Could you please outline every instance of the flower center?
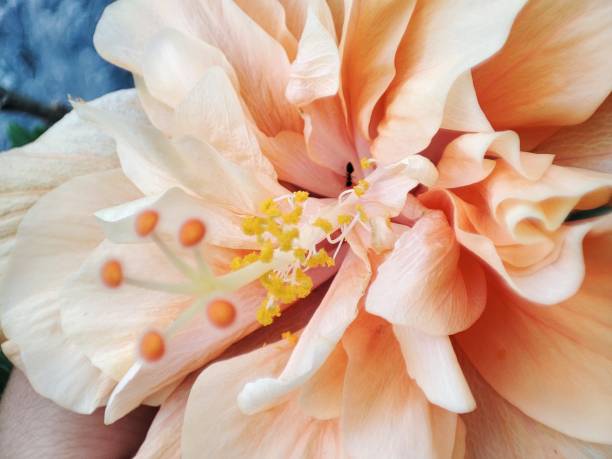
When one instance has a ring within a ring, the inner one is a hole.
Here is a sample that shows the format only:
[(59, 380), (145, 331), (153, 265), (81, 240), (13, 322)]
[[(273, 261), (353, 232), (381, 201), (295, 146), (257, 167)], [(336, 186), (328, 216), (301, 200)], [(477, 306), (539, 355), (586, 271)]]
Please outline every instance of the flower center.
[[(206, 236), (206, 224), (198, 218), (192, 218), (184, 222), (178, 233), (178, 241), (182, 246), (192, 249), (194, 261), (185, 261), (155, 232), (160, 215), (154, 210), (146, 210), (137, 215), (133, 229), (140, 237), (153, 241), (170, 262), (183, 274), (185, 281), (177, 284), (171, 284), (128, 277), (124, 275), (121, 262), (115, 259), (107, 261), (101, 268), (101, 279), (108, 288), (118, 288), (123, 284), (159, 291), (195, 296), (195, 301), (176, 318), (164, 331), (150, 330), (143, 334), (138, 349), (140, 357), (147, 362), (155, 362), (163, 357), (167, 340), (205, 309), (209, 321), (217, 327), (228, 327), (234, 323), (238, 311), (229, 298), (230, 294), (258, 279), (267, 292), (255, 317), (261, 325), (270, 325), (281, 313), (281, 306), (309, 296), (313, 288), (312, 278), (307, 274), (309, 270), (319, 267), (333, 267), (340, 249), (348, 234), (359, 224), (369, 231), (367, 216), (359, 200), (369, 189), (369, 183), (362, 179), (356, 185), (340, 194), (335, 202), (319, 202), (309, 198), (308, 192), (300, 191), (263, 201), (259, 207), (260, 215), (246, 217), (242, 224), (242, 231), (247, 236), (256, 238), (259, 250), (233, 259), (230, 265), (231, 271), (222, 275), (215, 275), (203, 257), (200, 245)], [(333, 255), (319, 245), (325, 242), (335, 248)], [(362, 162), (362, 166), (370, 167), (372, 163)]]

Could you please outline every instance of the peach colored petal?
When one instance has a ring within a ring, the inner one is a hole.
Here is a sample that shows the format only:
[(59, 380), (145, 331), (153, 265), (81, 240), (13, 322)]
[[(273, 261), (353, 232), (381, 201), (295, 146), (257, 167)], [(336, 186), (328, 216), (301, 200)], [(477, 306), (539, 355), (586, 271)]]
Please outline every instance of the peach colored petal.
[(278, 174), (279, 179), (324, 196), (336, 196), (345, 189), (345, 176), (333, 172), (329, 169), (310, 159), (304, 137), (297, 133), (289, 131), (283, 131), (272, 138), (266, 137), (263, 133), (258, 136), (260, 145), (264, 155), (270, 160)]
[(556, 458), (588, 459), (609, 457), (612, 452), (612, 447), (584, 442), (564, 435), (543, 425), (527, 416), (506, 401), (486, 383), (467, 359), (463, 356), (461, 365), (477, 399), (478, 409), (462, 417), (467, 427), (467, 457), (478, 459), (501, 458)]
[(524, 153), (520, 151), (518, 135), (510, 130), (503, 132), (465, 134), (455, 139), (446, 147), (440, 160), (437, 165), (440, 176), (436, 185), (443, 188), (452, 188), (464, 186), (484, 180), (494, 169), (496, 162), (493, 158), (499, 158), (509, 165), (517, 174), (530, 180), (536, 180), (542, 176), (553, 161), (553, 155)]
[[(503, 46), (515, 16), (523, 5), (524, 1), (487, 2), (470, 3), (440, 0), (418, 3), (408, 26), (408, 31), (400, 42), (395, 61), (397, 73), (386, 96), (384, 118), (378, 126), (378, 135), (372, 147), (374, 157), (385, 163), (396, 161), (406, 156), (423, 150), (429, 143), (442, 122), (445, 103), (449, 92), (456, 79), (473, 66), (488, 58)], [(478, 14), (473, 14), (474, 9), (478, 9)]]
[[(167, 356), (156, 365), (143, 365), (139, 363), (134, 364), (124, 376), (111, 395), (105, 413), (105, 422), (111, 423), (120, 418), (136, 407), (151, 394), (195, 371), (219, 355), (233, 343), (259, 326), (255, 321), (256, 310), (265, 296), (265, 290), (257, 284), (251, 284), (234, 293), (232, 299), (239, 311), (235, 321), (230, 327), (223, 329), (216, 328), (202, 315), (196, 316), (190, 324), (174, 336), (167, 349)], [(311, 270), (314, 286), (318, 286), (335, 274), (332, 269)], [(307, 302), (320, 300), (315, 293), (306, 298)]]
[(317, 419), (326, 420), (336, 418), (341, 415), (342, 401), (342, 393), (347, 362), (347, 356), (342, 346), (338, 345), (320, 368), (301, 388), (299, 400), (301, 408), (305, 414)]
[[(115, 382), (92, 365), (91, 361), (64, 335), (60, 325), (60, 288), (73, 271), (77, 270), (89, 252), (104, 238), (93, 216), (94, 210), (138, 196), (138, 192), (119, 171), (115, 170), (75, 178), (47, 194), (33, 206), (21, 223), (9, 271), (1, 290), (1, 316), (4, 333), (19, 349), (22, 367), (36, 391), (66, 408), (83, 413), (90, 413), (105, 402)], [(96, 188), (95, 195), (89, 192)]]
[(151, 95), (142, 77), (136, 74), (132, 74), (135, 88), (138, 94), (138, 98), (142, 108), (153, 125), (161, 131), (165, 133), (172, 133), (175, 125), (175, 109), (165, 104)]
[(494, 130), (479, 105), (470, 69), (459, 76), (452, 85), (447, 97), (441, 127), (443, 129), (468, 132), (490, 132)]
[(358, 157), (348, 131), (345, 117), (339, 96), (335, 96), (317, 100), (302, 109), (304, 121), (304, 136), (309, 157), (315, 162), (344, 177), (346, 173), (347, 162), (352, 162), (355, 166), (358, 162)]
[(560, 304), (545, 308), (521, 299), (500, 285), (495, 289), (480, 320), (469, 330), (458, 336), (458, 341), (480, 373), (503, 397), (531, 417), (559, 431), (583, 440), (612, 444), (611, 427), (612, 423), (610, 380), (612, 373), (612, 318), (609, 299), (612, 294), (608, 274), (611, 256), (612, 239), (609, 232), (585, 239), (585, 254), (587, 275), (581, 288), (577, 294)]
[(350, 252), (343, 262), (325, 297), (302, 334), (285, 368), (277, 379), (266, 378), (248, 383), (238, 395), (238, 403), (241, 410), (248, 414), (257, 413), (276, 405), (286, 399), (286, 395), (298, 388), (314, 375), (332, 353), (347, 328), (356, 317), (359, 303), (368, 285), (371, 273), (369, 266)]
[(496, 129), (512, 129), (517, 127), (570, 125), (585, 121), (612, 91), (612, 62), (609, 58), (610, 53), (609, 44), (612, 40), (612, 6), (607, 0), (573, 1), (536, 0), (528, 3), (517, 17), (507, 42), (501, 52), (474, 70), (473, 74), (479, 100), (488, 118)]
[(160, 216), (155, 230), (160, 236), (175, 239), (182, 224), (190, 218), (199, 218), (206, 224), (206, 242), (217, 246), (241, 249), (258, 249), (257, 243), (244, 235), (241, 228), (242, 216), (237, 215), (223, 208), (210, 206), (200, 199), (187, 194), (179, 188), (173, 188), (157, 196), (150, 196), (99, 211), (95, 214), (105, 232), (106, 237), (114, 242), (121, 243), (143, 242), (143, 238), (135, 232), (135, 221), (140, 212), (147, 210), (156, 210)]
[[(309, 104), (315, 100), (336, 94), (339, 88), (340, 66), (340, 60), (334, 32), (327, 29), (314, 8), (309, 7), (303, 32), (300, 39), (296, 58), (291, 65), (291, 70), (285, 93), (287, 100), (293, 104), (300, 106)], [(330, 14), (328, 9), (325, 13)]]
[(448, 336), (433, 336), (410, 327), (402, 326), (393, 326), (394, 333), (400, 345), (408, 373), (416, 382), (430, 402), (448, 410), (459, 413), (469, 412), (475, 409), (475, 402), (458, 362), (452, 345)]
[(529, 243), (547, 237), (546, 233), (558, 229), (572, 210), (594, 208), (608, 203), (612, 194), (612, 175), (573, 168), (568, 168), (552, 165), (547, 169), (545, 174), (536, 181), (531, 181), (521, 177), (504, 164), (500, 164), (495, 170), (488, 181), (484, 183), (481, 193), (487, 197), (488, 205), (496, 219), (507, 228), (517, 242)]
[(286, 343), (276, 343), (256, 350), (250, 353), (212, 365), (198, 377), (189, 397), (182, 436), (181, 452), (185, 458), (212, 457), (236, 457), (269, 458), (272, 451), (275, 456), (292, 458), (313, 457), (343, 457), (337, 421), (317, 421), (303, 414), (295, 400), (255, 415), (244, 415), (235, 404), (235, 396), (246, 381), (267, 375), (277, 375), (288, 358), (289, 349)]
[(349, 356), (345, 379), (342, 413), (340, 423), (347, 455), (356, 458), (389, 457), (417, 457), (421, 458), (450, 457), (454, 446), (457, 415), (430, 404), (416, 384), (407, 375), (399, 347), (389, 325), (365, 313), (361, 320), (353, 324), (343, 339), (343, 344)]
[(172, 28), (163, 28), (146, 43), (144, 50), (141, 72), (148, 92), (157, 99), (170, 107), (174, 107), (188, 95), (192, 89), (211, 67), (219, 67), (225, 72), (234, 87), (239, 88), (238, 81), (233, 69), (223, 54), (219, 49), (193, 37)]
[(579, 125), (562, 128), (555, 134), (537, 147), (537, 151), (555, 154), (555, 163), (560, 165), (567, 166), (579, 167), (612, 174), (612, 137), (611, 133), (612, 121), (612, 97), (609, 96), (606, 100), (588, 120)]
[(281, 2), (277, 1), (259, 0), (236, 0), (236, 3), (264, 30), (277, 41), (282, 44), (290, 60), (294, 59), (297, 48), (297, 43), (296, 39), (288, 29), (285, 22), (286, 14)]
[(211, 145), (227, 159), (248, 169), (276, 178), (276, 174), (273, 167), (260, 150), (254, 130), (254, 126), (247, 113), (245, 113), (238, 95), (226, 73), (220, 67), (212, 67), (206, 71), (198, 82), (176, 108), (174, 128), (172, 134), (177, 136), (188, 135), (207, 143)]
[[(87, 106), (79, 104), (76, 109), (82, 117), (95, 123), (117, 140), (117, 149), (124, 172), (145, 194), (157, 194), (177, 186), (184, 188), (214, 204), (220, 205), (239, 212), (252, 213), (258, 203), (272, 195), (285, 194), (284, 189), (272, 178), (255, 170), (244, 168), (224, 157), (210, 145), (191, 138), (168, 139), (161, 133), (148, 124), (141, 123)], [(207, 174), (203, 176), (199, 171), (206, 170)]]
[[(28, 210), (42, 195), (74, 177), (119, 167), (114, 141), (89, 123), (83, 122), (76, 113), (69, 113), (41, 136), (36, 142), (4, 152), (0, 157), (0, 280), (5, 274), (8, 260), (15, 243), (15, 233), (20, 222)], [(136, 95), (131, 89), (108, 94), (88, 104), (111, 111), (133, 114), (138, 105)]]
[(412, 0), (356, 0), (347, 3), (350, 7), (348, 26), (343, 46), (342, 69), (343, 93), (347, 105), (354, 131), (358, 130), (363, 138), (369, 139), (370, 120), (374, 107), (395, 76), (394, 60), (396, 51), (410, 18), (416, 2)]
[(144, 48), (149, 40), (164, 27), (169, 25), (177, 19), (176, 10), (170, 3), (156, 2), (157, 10), (151, 9), (147, 0), (116, 1), (106, 7), (94, 33), (93, 42), (97, 52), (105, 59), (136, 74), (141, 72)]
[(183, 421), (187, 405), (189, 394), (197, 376), (194, 374), (187, 378), (172, 393), (168, 398), (161, 406), (148, 430), (147, 435), (134, 458), (135, 459), (180, 459), (181, 455), (181, 434), (183, 427)]
[[(174, 28), (194, 38), (221, 50), (234, 70), (239, 82), (242, 96), (260, 129), (267, 135), (274, 135), (282, 130), (300, 131), (302, 124), (297, 110), (286, 101), (283, 95), (289, 76), (289, 62), (283, 47), (240, 8), (236, 3), (219, 0), (200, 2), (182, 0), (175, 2), (152, 2), (122, 0), (106, 9), (98, 25), (94, 39), (97, 50), (107, 60), (141, 74), (144, 50), (147, 45), (160, 30), (167, 27)], [(145, 19), (136, 21), (131, 19), (136, 16)]]
[(368, 176), (367, 180), (371, 186), (361, 199), (369, 215), (381, 215), (387, 217), (394, 217), (402, 211), (408, 198), (408, 192), (421, 183), (426, 186), (431, 186), (437, 181), (438, 175), (436, 168), (428, 159), (420, 155), (414, 155), (394, 164), (378, 168)]
[[(609, 225), (609, 218), (605, 217), (565, 225), (547, 242), (552, 242), (553, 252), (548, 253), (534, 269), (520, 270), (506, 265), (494, 242), (487, 233), (482, 234), (475, 229), (470, 219), (470, 205), (451, 193), (444, 191), (431, 192), (421, 198), (426, 205), (436, 208), (448, 206), (452, 219), (457, 241), (480, 258), (499, 274), (514, 291), (524, 297), (541, 304), (554, 304), (564, 300), (576, 292), (584, 278), (584, 269), (582, 251), (582, 242), (586, 234), (601, 225)], [(541, 288), (544, 284), (548, 288)]]
[(419, 219), (414, 227), (400, 236), (388, 258), (378, 267), (376, 279), (372, 283), (366, 298), (366, 310), (382, 317), (394, 324), (409, 326), (433, 335), (448, 335), (466, 329), (477, 319), (483, 310), (486, 297), (486, 287), (482, 270), (471, 256), (462, 252), (442, 212), (432, 212)]

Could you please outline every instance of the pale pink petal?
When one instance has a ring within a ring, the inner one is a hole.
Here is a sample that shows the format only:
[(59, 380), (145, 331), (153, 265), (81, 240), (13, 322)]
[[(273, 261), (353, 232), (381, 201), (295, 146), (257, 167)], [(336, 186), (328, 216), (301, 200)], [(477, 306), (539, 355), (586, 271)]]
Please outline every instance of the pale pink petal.
[[(612, 373), (612, 315), (610, 311), (611, 284), (609, 280), (612, 240), (609, 229), (604, 235), (588, 237), (585, 241), (586, 276), (583, 285), (577, 294), (560, 304), (545, 308), (521, 299), (500, 285), (490, 293), (485, 312), (472, 328), (458, 336), (459, 343), (483, 377), (498, 393), (529, 416), (559, 431), (583, 440), (612, 444), (612, 413), (609, 409), (612, 399), (610, 380)], [(541, 283), (542, 289), (550, 284)]]
[(302, 413), (297, 403), (293, 401), (255, 415), (245, 415), (238, 409), (235, 400), (237, 394), (246, 381), (268, 375), (272, 376), (278, 374), (289, 356), (289, 347), (284, 343), (277, 343), (255, 350), (250, 353), (212, 365), (199, 376), (191, 391), (188, 402), (182, 435), (181, 451), (184, 458), (215, 457), (234, 457), (269, 458), (271, 454), (280, 457), (296, 458), (315, 457), (342, 457), (342, 448), (337, 421), (321, 421), (315, 420)]
[[(0, 156), (0, 279), (5, 275), (8, 258), (15, 244), (15, 233), (20, 222), (28, 210), (42, 195), (74, 177), (119, 167), (114, 141), (89, 123), (84, 122), (76, 113), (69, 113), (41, 136), (36, 142), (4, 152)], [(111, 93), (88, 103), (93, 106), (111, 111), (133, 115), (138, 109), (137, 96), (131, 89)]]
[(539, 0), (529, 2), (517, 17), (507, 42), (501, 52), (475, 70), (473, 74), (479, 101), (493, 126), (498, 130), (525, 127), (555, 126), (581, 123), (589, 117), (612, 91), (612, 62), (609, 58), (610, 53), (609, 44), (612, 40), (612, 5), (606, 0), (572, 1)]
[(419, 2), (408, 25), (408, 30), (400, 43), (395, 59), (396, 75), (386, 96), (384, 117), (378, 126), (378, 135), (372, 147), (374, 156), (385, 163), (396, 161), (424, 149), (440, 126), (443, 118), (445, 102), (455, 80), (472, 67), (489, 57), (503, 46), (515, 16), (523, 5), (524, 0), (497, 2), (481, 1), (476, 3), (451, 0)]
[(174, 128), (172, 134), (177, 136), (188, 135), (207, 143), (211, 145), (226, 158), (235, 163), (262, 174), (267, 175), (275, 179), (276, 175), (273, 167), (260, 150), (255, 133), (255, 127), (242, 105), (238, 95), (226, 73), (220, 67), (212, 67), (205, 72), (202, 77), (176, 108)]
[[(188, 374), (198, 369), (219, 355), (233, 343), (259, 326), (255, 321), (256, 311), (266, 294), (265, 290), (257, 284), (251, 284), (232, 294), (232, 302), (237, 305), (239, 312), (234, 323), (229, 328), (221, 329), (214, 326), (202, 315), (196, 316), (190, 324), (176, 334), (168, 344), (167, 355), (156, 365), (143, 365), (139, 363), (134, 364), (124, 376), (112, 393), (106, 408), (105, 419), (108, 424), (120, 418), (136, 407), (146, 398), (166, 386), (184, 378)], [(328, 268), (311, 271), (315, 287), (320, 285), (335, 274), (334, 270)], [(308, 304), (322, 300), (314, 291), (305, 301)], [(295, 307), (303, 308), (299, 302)]]
[(304, 413), (314, 418), (324, 420), (336, 418), (341, 415), (342, 401), (342, 393), (347, 362), (347, 356), (342, 346), (337, 345), (325, 362), (313, 376), (307, 381), (303, 385), (300, 392), (299, 402)]
[(440, 160), (437, 165), (440, 176), (436, 185), (443, 188), (452, 188), (464, 186), (484, 180), (494, 170), (496, 162), (494, 158), (499, 158), (509, 165), (518, 174), (530, 180), (536, 180), (542, 176), (553, 161), (553, 155), (524, 153), (520, 151), (518, 135), (510, 130), (504, 132), (465, 134), (455, 139), (446, 147)]
[(195, 373), (184, 380), (161, 405), (161, 406), (148, 430), (147, 435), (134, 458), (135, 459), (180, 459), (181, 455), (181, 434), (183, 427), (183, 422), (188, 400), (189, 394), (197, 376)]
[(408, 373), (416, 382), (430, 402), (450, 411), (461, 413), (472, 411), (476, 407), (475, 402), (458, 362), (452, 345), (448, 336), (436, 336), (421, 332), (411, 327), (397, 325), (392, 328), (400, 345)]
[(107, 6), (97, 25), (93, 40), (97, 52), (105, 59), (132, 72), (140, 74), (142, 66), (144, 48), (149, 40), (164, 27), (169, 26), (171, 22), (176, 21), (176, 10), (170, 3), (156, 2), (156, 6), (161, 9), (156, 11), (150, 7), (151, 3), (147, 0), (116, 1)]
[(358, 305), (368, 285), (371, 273), (369, 266), (350, 252), (343, 262), (325, 297), (302, 334), (284, 370), (276, 379), (266, 378), (248, 383), (239, 394), (238, 402), (242, 411), (249, 414), (259, 412), (277, 404), (285, 399), (288, 394), (298, 388), (314, 375), (334, 350), (347, 328), (357, 315)]
[(612, 97), (608, 97), (591, 118), (579, 125), (562, 128), (551, 137), (537, 147), (537, 151), (555, 154), (555, 164), (566, 166), (579, 167), (608, 173), (612, 173), (612, 135), (610, 134), (612, 126)]
[(165, 28), (160, 31), (147, 42), (144, 51), (141, 73), (149, 93), (161, 102), (173, 108), (183, 100), (211, 67), (219, 67), (228, 77), (234, 87), (239, 90), (238, 81), (233, 69), (221, 51), (217, 48), (203, 41), (171, 28)]
[(283, 131), (272, 138), (266, 137), (263, 133), (258, 136), (260, 145), (264, 154), (274, 166), (280, 180), (293, 184), (303, 189), (325, 196), (338, 196), (345, 188), (345, 176), (334, 172), (330, 169), (310, 159), (305, 140), (303, 135), (289, 131)]
[[(304, 120), (304, 137), (306, 141), (308, 154), (312, 161), (321, 165), (340, 175), (345, 176), (347, 163), (351, 161), (355, 167), (358, 162), (358, 156), (350, 137), (344, 113), (339, 95), (317, 100), (302, 109)], [(360, 169), (356, 167), (356, 172)]]
[[(302, 124), (297, 111), (284, 97), (284, 92), (289, 76), (290, 65), (284, 48), (235, 3), (218, 0), (199, 2), (184, 0), (170, 2), (122, 1), (108, 7), (98, 25), (94, 39), (97, 49), (104, 58), (116, 64), (140, 74), (142, 70), (145, 48), (157, 33), (164, 28), (173, 28), (218, 49), (223, 53), (234, 70), (240, 85), (241, 94), (261, 131), (271, 136), (283, 130), (301, 131)], [(132, 20), (136, 15), (144, 20)]]
[(407, 374), (399, 347), (389, 325), (375, 317), (366, 314), (353, 325), (342, 341), (348, 355), (348, 362), (344, 384), (341, 428), (347, 455), (356, 458), (389, 457), (450, 458), (454, 444), (457, 415), (429, 403), (421, 390)]
[(306, 105), (317, 99), (333, 95), (338, 92), (340, 75), (340, 60), (334, 32), (327, 30), (313, 7), (309, 7), (303, 32), (300, 39), (296, 58), (291, 65), (291, 70), (285, 93), (288, 101), (299, 106)]
[[(82, 117), (93, 122), (116, 139), (118, 152), (124, 172), (145, 194), (157, 194), (178, 186), (183, 188), (205, 199), (212, 204), (220, 205), (239, 212), (253, 213), (258, 203), (271, 196), (285, 193), (284, 189), (271, 177), (258, 171), (244, 168), (226, 158), (211, 146), (188, 137), (177, 139), (169, 139), (148, 124), (136, 122), (128, 118), (116, 115), (84, 105), (78, 104), (76, 109)], [(203, 170), (208, 171), (204, 175), (199, 172)]]
[(297, 43), (296, 39), (288, 29), (285, 22), (286, 14), (284, 9), (280, 1), (256, 0), (236, 0), (236, 3), (264, 30), (277, 41), (282, 44), (289, 58), (293, 59), (297, 49)]
[(449, 335), (468, 328), (481, 314), (486, 298), (486, 286), (482, 270), (476, 261), (468, 254), (462, 251), (442, 212), (432, 212), (419, 219), (414, 227), (400, 236), (388, 258), (378, 267), (377, 276), (370, 287), (366, 300), (366, 309), (370, 312), (386, 319), (393, 324), (410, 326), (424, 332), (436, 335)]
[(493, 388), (486, 383), (464, 355), (460, 362), (477, 400), (478, 407), (474, 412), (461, 416), (467, 427), (467, 457), (478, 459), (503, 458), (564, 458), (581, 459), (608, 458), (612, 453), (612, 446), (584, 442), (564, 435), (528, 417), (497, 394)]
[(481, 108), (478, 101), (470, 69), (459, 76), (453, 84), (447, 96), (441, 128), (450, 130), (468, 132), (490, 132), (494, 130)]
[(412, 0), (355, 0), (346, 4), (350, 7), (346, 36), (343, 45), (342, 70), (343, 94), (354, 131), (358, 131), (363, 138), (369, 139), (370, 120), (375, 105), (382, 96), (395, 75), (394, 61), (397, 48), (405, 31), (416, 2)]
[(413, 155), (391, 165), (379, 167), (366, 178), (370, 186), (367, 192), (360, 198), (368, 212), (368, 215), (381, 215), (387, 217), (394, 217), (402, 211), (408, 198), (408, 192), (421, 183), (426, 186), (431, 186), (438, 180), (438, 173), (435, 166), (426, 157), (419, 155)]
[(105, 402), (115, 382), (92, 365), (91, 361), (64, 335), (60, 325), (60, 290), (67, 278), (77, 269), (88, 254), (104, 237), (93, 215), (97, 209), (137, 197), (139, 193), (121, 173), (115, 170), (75, 178), (47, 194), (33, 206), (21, 223), (8, 274), (1, 289), (2, 325), (5, 335), (19, 348), (21, 365), (34, 389), (64, 407), (81, 413), (90, 413)]

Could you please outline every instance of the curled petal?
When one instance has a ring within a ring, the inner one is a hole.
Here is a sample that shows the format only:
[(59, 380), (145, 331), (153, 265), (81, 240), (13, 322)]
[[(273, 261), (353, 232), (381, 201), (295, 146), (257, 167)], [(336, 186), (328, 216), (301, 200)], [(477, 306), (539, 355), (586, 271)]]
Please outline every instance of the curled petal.
[(454, 447), (457, 422), (457, 415), (429, 403), (421, 390), (406, 372), (399, 347), (389, 325), (365, 313), (351, 327), (342, 341), (348, 356), (348, 362), (344, 384), (342, 414), (340, 421), (347, 455), (358, 458), (385, 457), (420, 457), (425, 458), (450, 457)]
[(494, 158), (500, 158), (507, 164), (519, 175), (530, 180), (536, 180), (542, 176), (553, 161), (553, 155), (524, 153), (520, 151), (518, 135), (510, 130), (505, 132), (465, 134), (452, 141), (444, 150), (443, 154), (437, 166), (440, 176), (436, 185), (445, 188), (452, 188), (464, 186), (481, 181), (488, 177), (495, 167), (496, 162)]
[(472, 411), (476, 407), (475, 402), (458, 362), (449, 337), (445, 336), (433, 336), (410, 327), (402, 326), (393, 326), (394, 333), (400, 345), (408, 373), (416, 382), (424, 393), (429, 401), (450, 411), (461, 413)]
[(576, 295), (559, 304), (545, 308), (520, 298), (499, 284), (489, 298), (485, 312), (473, 327), (458, 336), (458, 341), (482, 376), (504, 398), (532, 418), (556, 430), (583, 440), (612, 444), (611, 430), (612, 416), (608, 408), (612, 402), (610, 390), (610, 378), (612, 374), (612, 317), (610, 310), (611, 291), (608, 272), (610, 266), (612, 242), (609, 231), (601, 235), (587, 237), (585, 244), (585, 254), (587, 274), (583, 285)]
[(194, 384), (188, 401), (182, 435), (181, 451), (184, 458), (197, 458), (203, 455), (213, 457), (239, 457), (268, 458), (271, 451), (283, 457), (342, 457), (342, 448), (337, 421), (314, 421), (302, 412), (295, 400), (255, 415), (246, 415), (240, 411), (235, 402), (236, 395), (244, 384), (249, 380), (279, 373), (289, 357), (289, 347), (284, 343), (275, 343), (238, 357), (214, 364), (201, 373)]
[(287, 394), (299, 387), (315, 374), (334, 350), (347, 328), (357, 315), (358, 304), (366, 289), (370, 278), (370, 269), (361, 259), (350, 253), (344, 261), (328, 292), (303, 333), (284, 370), (277, 379), (265, 378), (247, 384), (238, 396), (238, 403), (242, 411), (250, 415), (277, 404), (285, 398)]
[(477, 319), (483, 310), (486, 297), (486, 287), (482, 270), (476, 261), (466, 253), (462, 253), (452, 231), (441, 212), (433, 212), (418, 220), (414, 227), (406, 231), (400, 236), (388, 258), (379, 266), (376, 277), (369, 290), (366, 300), (366, 309), (370, 312), (386, 319), (393, 324), (413, 327), (424, 332), (436, 335), (448, 335), (466, 329)]

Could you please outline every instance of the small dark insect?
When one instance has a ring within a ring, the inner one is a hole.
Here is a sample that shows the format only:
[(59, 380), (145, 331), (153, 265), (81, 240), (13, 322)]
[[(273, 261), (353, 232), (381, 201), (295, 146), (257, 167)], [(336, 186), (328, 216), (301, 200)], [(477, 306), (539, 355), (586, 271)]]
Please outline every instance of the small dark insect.
[(348, 162), (346, 166), (346, 187), (352, 187), (353, 185), (352, 174), (354, 171), (354, 167), (352, 163)]

